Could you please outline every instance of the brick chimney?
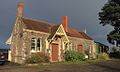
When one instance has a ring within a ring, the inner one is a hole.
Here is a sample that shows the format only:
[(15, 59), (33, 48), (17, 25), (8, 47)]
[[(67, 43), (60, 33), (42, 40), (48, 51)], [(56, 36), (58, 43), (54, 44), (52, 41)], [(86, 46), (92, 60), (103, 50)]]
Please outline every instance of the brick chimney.
[(63, 16), (62, 19), (62, 24), (63, 26), (65, 31), (68, 32), (68, 16)]
[(22, 1), (23, 0), (19, 0), (19, 2), (17, 6), (17, 16), (21, 17), (23, 14), (24, 5)]

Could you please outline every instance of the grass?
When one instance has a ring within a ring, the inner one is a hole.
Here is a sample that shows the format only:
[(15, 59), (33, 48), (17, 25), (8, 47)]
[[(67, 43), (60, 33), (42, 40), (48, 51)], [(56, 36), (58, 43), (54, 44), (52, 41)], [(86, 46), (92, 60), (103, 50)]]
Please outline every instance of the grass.
[(80, 65), (88, 64), (87, 61), (73, 61), (75, 62), (71, 61), (66, 61), (68, 62), (59, 62), (54, 64), (82, 64)]
[(112, 58), (109, 60), (116, 61), (120, 61), (120, 59)]
[(64, 64), (77, 64), (84, 65), (95, 64), (101, 62), (101, 60), (85, 60), (87, 61), (82, 61), (70, 62), (64, 62)]
[(9, 62), (8, 65), (13, 66), (24, 66), (22, 65), (17, 63), (11, 62)]
[(71, 62), (73, 61), (64, 62), (60, 62), (52, 63), (42, 64), (38, 64), (38, 67), (48, 67), (58, 65), (74, 65), (72, 64), (77, 65), (87, 65), (96, 64), (100, 62), (104, 61), (106, 60), (88, 60), (84, 61), (77, 61)]
[[(48, 67), (58, 65), (74, 65), (72, 64), (79, 65), (88, 65), (95, 64), (106, 61), (110, 61), (108, 60), (94, 59), (96, 60), (92, 60), (78, 61), (72, 61), (74, 62), (70, 61), (64, 62), (66, 61), (62, 62), (58, 62), (52, 63), (42, 63), (36, 64), (26, 65), (29, 67)], [(10, 63), (10, 64), (18, 66), (22, 66), (20, 64), (12, 63)], [(120, 61), (120, 59), (111, 59), (109, 60), (116, 61)], [(23, 64), (23, 66), (24, 66), (24, 65)]]
[[(27, 65), (23, 65), (11, 62), (8, 64), (11, 66), (26, 67), (36, 67), (41, 68), (54, 66), (59, 65), (90, 65), (99, 63), (104, 61), (108, 61), (107, 60), (103, 60), (95, 59), (97, 60), (93, 60), (79, 61), (73, 61), (75, 62), (70, 61), (66, 62), (62, 62), (50, 63), (45, 63), (35, 64)], [(120, 61), (120, 59), (112, 59), (110, 60), (116, 61)]]

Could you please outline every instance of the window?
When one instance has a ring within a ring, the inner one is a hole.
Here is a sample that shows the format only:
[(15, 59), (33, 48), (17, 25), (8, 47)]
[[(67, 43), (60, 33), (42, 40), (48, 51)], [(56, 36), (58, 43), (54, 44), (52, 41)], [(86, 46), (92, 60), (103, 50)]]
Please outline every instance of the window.
[(31, 50), (35, 50), (36, 46), (36, 39), (34, 38), (32, 38), (31, 43)]
[(40, 51), (41, 44), (39, 43), (41, 43), (40, 39), (37, 39), (37, 50)]
[(41, 39), (40, 38), (36, 39), (37, 38), (32, 38), (31, 41), (31, 50), (35, 52), (38, 51), (40, 51), (41, 45), (42, 47), (41, 43)]

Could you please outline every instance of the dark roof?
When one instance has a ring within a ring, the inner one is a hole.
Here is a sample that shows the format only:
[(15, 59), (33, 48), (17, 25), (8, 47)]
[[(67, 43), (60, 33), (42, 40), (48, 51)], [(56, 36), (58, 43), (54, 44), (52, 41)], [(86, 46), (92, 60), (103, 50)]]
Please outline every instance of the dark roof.
[[(24, 23), (26, 27), (26, 29), (34, 30), (48, 33), (52, 33), (51, 34), (50, 39), (58, 28), (60, 26), (58, 25), (52, 24), (47, 22), (41, 21), (36, 20), (27, 18), (23, 17), (25, 18), (22, 18), (22, 20)], [(73, 37), (82, 38), (92, 40), (92, 38), (91, 38), (86, 34), (77, 30), (76, 30), (72, 28), (68, 28), (68, 32), (66, 32), (67, 35)], [(53, 32), (51, 32), (51, 31), (52, 31)]]
[(96, 42), (94, 43), (98, 43), (96, 44), (103, 46), (108, 47), (110, 47), (102, 43), (94, 41)]

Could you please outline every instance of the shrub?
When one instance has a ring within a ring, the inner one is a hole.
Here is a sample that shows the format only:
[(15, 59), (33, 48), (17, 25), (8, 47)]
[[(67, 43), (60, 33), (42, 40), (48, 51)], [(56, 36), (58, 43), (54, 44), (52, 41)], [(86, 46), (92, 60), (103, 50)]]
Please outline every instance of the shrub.
[(112, 52), (109, 54), (110, 58), (113, 58), (120, 59), (120, 52), (118, 51), (114, 52)]
[(26, 59), (27, 64), (28, 63), (33, 63), (31, 64), (36, 63), (45, 63), (49, 62), (49, 57), (47, 56), (43, 53), (33, 53), (35, 54), (31, 54), (31, 56)]
[(98, 59), (104, 60), (108, 60), (109, 59), (109, 55), (106, 53), (102, 53), (98, 54)]
[(79, 52), (73, 51), (69, 50), (71, 51), (67, 51), (64, 53), (64, 57), (65, 61), (81, 61), (85, 60), (85, 58), (84, 54)]

